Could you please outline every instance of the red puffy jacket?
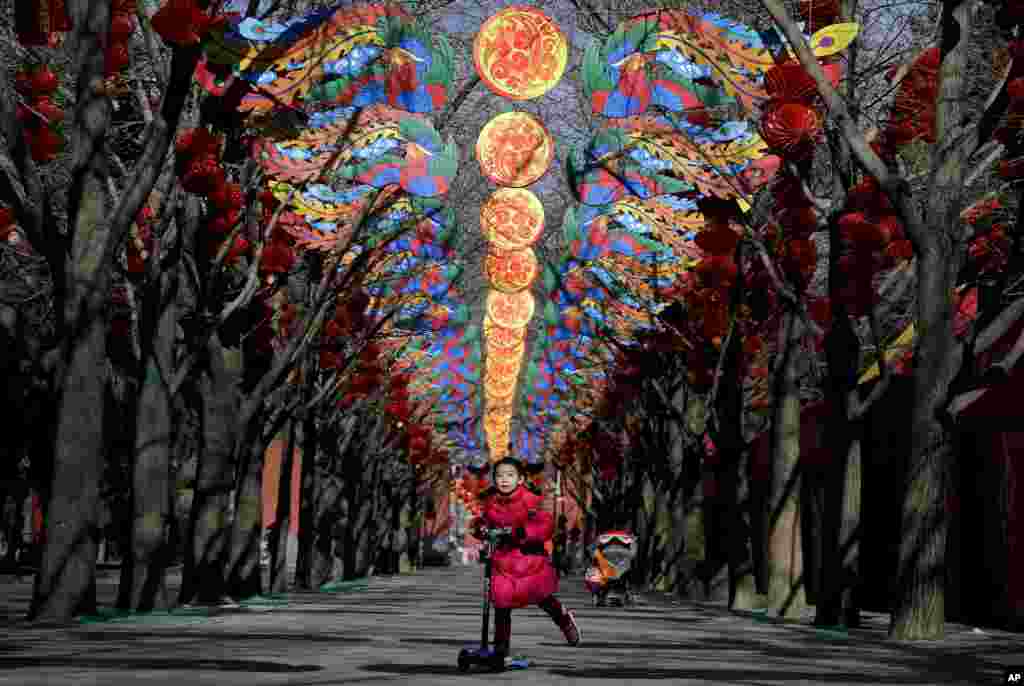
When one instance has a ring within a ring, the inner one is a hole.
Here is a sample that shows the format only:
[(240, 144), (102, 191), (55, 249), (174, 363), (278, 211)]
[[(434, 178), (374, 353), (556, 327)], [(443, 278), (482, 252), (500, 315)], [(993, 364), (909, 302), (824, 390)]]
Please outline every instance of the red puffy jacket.
[(485, 523), (489, 527), (518, 529), (522, 528), (524, 535), (499, 546), (494, 553), (491, 600), (496, 608), (520, 608), (537, 603), (558, 591), (558, 577), (544, 549), (544, 543), (554, 535), (554, 524), (552, 516), (541, 509), (543, 498), (520, 485), (508, 497), (494, 491), (482, 501), (482, 516), (473, 524)]

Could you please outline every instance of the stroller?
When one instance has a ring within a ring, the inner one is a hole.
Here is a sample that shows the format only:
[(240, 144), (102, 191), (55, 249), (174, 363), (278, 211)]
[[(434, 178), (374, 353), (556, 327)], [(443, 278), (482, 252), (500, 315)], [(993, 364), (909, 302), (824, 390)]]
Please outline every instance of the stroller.
[(585, 576), (585, 587), (591, 592), (594, 606), (616, 605), (625, 606), (634, 605), (635, 596), (630, 586), (628, 577), (632, 567), (632, 563), (637, 553), (637, 544), (633, 535), (624, 531), (612, 531), (601, 534), (592, 546), (591, 566)]

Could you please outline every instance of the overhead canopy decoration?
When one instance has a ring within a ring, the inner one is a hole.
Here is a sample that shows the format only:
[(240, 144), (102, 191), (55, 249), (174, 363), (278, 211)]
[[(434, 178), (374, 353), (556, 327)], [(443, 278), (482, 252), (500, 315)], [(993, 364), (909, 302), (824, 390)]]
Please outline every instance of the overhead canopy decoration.
[(395, 4), (372, 4), (319, 9), (283, 22), (236, 16), (222, 29), (211, 34), (206, 48), (208, 81), (215, 95), (229, 94), (239, 102), (238, 109), (249, 114), (250, 124), (261, 123), (272, 128), (300, 120), (318, 105), (366, 107), (378, 103), (409, 112), (429, 113), (438, 111), (446, 102), (453, 74), (453, 54), (447, 39), (426, 29)]
[[(543, 338), (533, 350), (524, 379), (523, 412), (532, 418), (515, 441), (520, 450), (539, 450), (552, 459), (563, 454), (568, 435), (579, 435), (594, 415), (597, 388), (614, 395), (628, 380), (615, 371), (642, 332), (655, 327), (658, 313), (680, 298), (692, 313), (707, 318), (707, 330), (713, 334), (726, 308), (714, 289), (703, 289), (701, 299), (691, 298), (696, 271), (711, 273), (710, 281), (724, 287), (735, 273), (731, 255), (742, 230), (742, 217), (756, 192), (776, 174), (780, 163), (767, 136), (774, 133), (758, 125), (752, 113), (772, 107), (773, 94), (785, 76), (776, 69), (782, 43), (774, 33), (763, 34), (718, 15), (684, 10), (651, 11), (624, 22), (606, 41), (589, 46), (583, 64), (583, 88), (595, 112), (613, 120), (567, 158), (566, 175), (578, 204), (562, 223), (568, 254), (543, 274), (549, 299), (543, 306), (546, 325)], [(856, 32), (856, 25), (823, 28), (811, 41), (816, 54), (825, 58), (847, 46)], [(780, 140), (798, 139), (782, 116)], [(839, 66), (823, 64), (830, 78), (839, 79)]]
[[(450, 44), (395, 4), (372, 4), (319, 9), (283, 22), (246, 17), (230, 2), (226, 21), (211, 27), (196, 79), (254, 134), (253, 152), (266, 178), (265, 205), (280, 207), (278, 231), (299, 249), (321, 251), (329, 268), (361, 267), (333, 326), (334, 341), (343, 339), (341, 320), (356, 318), (378, 328), (379, 339), (361, 356), (345, 396), (389, 393), (391, 405), (416, 418), (409, 430), (417, 460), (502, 458), (511, 450), (528, 461), (568, 458), (593, 421), (630, 393), (630, 353), (668, 305), (679, 301), (708, 341), (720, 340), (726, 320), (725, 294), (737, 271), (731, 259), (754, 194), (777, 174), (780, 152), (791, 158), (811, 149), (823, 122), (811, 108), (800, 106), (815, 90), (774, 31), (761, 33), (713, 13), (684, 10), (649, 11), (622, 23), (610, 37), (587, 48), (580, 73), (583, 91), (594, 112), (610, 120), (565, 159), (565, 175), (575, 201), (561, 221), (566, 254), (543, 265), (534, 250), (545, 224), (544, 207), (528, 186), (544, 178), (555, 158), (555, 141), (536, 115), (516, 110), (495, 116), (480, 130), (474, 149), (482, 174), (499, 188), (480, 207), (480, 229), (489, 244), (483, 267), (489, 284), (482, 323), (472, 327), (459, 285), (463, 267), (453, 257), (454, 215), (444, 204), (458, 167), (459, 151), (427, 119), (444, 108), (451, 90), (454, 59)], [(492, 92), (516, 103), (549, 94), (566, 71), (569, 50), (565, 36), (550, 18), (531, 6), (506, 7), (485, 22), (473, 45), (478, 76)], [(843, 73), (836, 55), (854, 39), (857, 26), (818, 24), (810, 41), (828, 77), (836, 83)], [(378, 380), (383, 372), (405, 380), (394, 389)]]
[[(211, 30), (196, 79), (257, 134), (251, 148), (268, 184), (264, 197), (280, 207), (279, 225), (298, 249), (324, 251), (328, 268), (360, 267), (359, 276), (347, 284), (351, 292), (366, 294), (358, 306), (360, 318), (376, 336), (357, 361), (355, 375), (343, 388), (343, 408), (356, 397), (388, 392), (412, 440), (410, 460), (447, 460), (448, 449), (479, 452), (474, 409), (482, 376), (478, 326), (467, 328), (468, 313), (457, 285), (462, 271), (450, 248), (455, 216), (443, 203), (457, 170), (458, 152), (452, 139), (445, 141), (425, 116), (436, 113), (446, 104), (452, 80), (453, 56), (448, 40), (428, 30), (395, 4), (324, 7), (282, 22), (245, 17), (233, 4), (227, 5), (227, 21)], [(377, 377), (386, 366), (388, 373), (410, 380), (389, 391)], [(332, 321), (325, 336), (344, 329)], [(342, 359), (336, 355), (321, 358), (332, 365)]]

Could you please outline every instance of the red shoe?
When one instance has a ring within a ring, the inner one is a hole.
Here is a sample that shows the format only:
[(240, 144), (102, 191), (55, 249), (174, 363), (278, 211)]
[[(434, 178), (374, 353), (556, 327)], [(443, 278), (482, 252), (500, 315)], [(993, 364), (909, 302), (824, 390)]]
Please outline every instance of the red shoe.
[(572, 646), (577, 646), (581, 640), (581, 634), (572, 611), (566, 611), (559, 625), (568, 644)]

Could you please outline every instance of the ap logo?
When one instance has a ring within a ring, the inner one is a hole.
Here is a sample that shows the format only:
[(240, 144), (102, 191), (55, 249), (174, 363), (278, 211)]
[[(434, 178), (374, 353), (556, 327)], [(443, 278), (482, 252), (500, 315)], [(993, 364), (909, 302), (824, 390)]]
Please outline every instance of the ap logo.
[(1024, 672), (1020, 671), (1012, 670), (1008, 670), (1006, 673), (1004, 683), (1009, 684), (1024, 684)]

